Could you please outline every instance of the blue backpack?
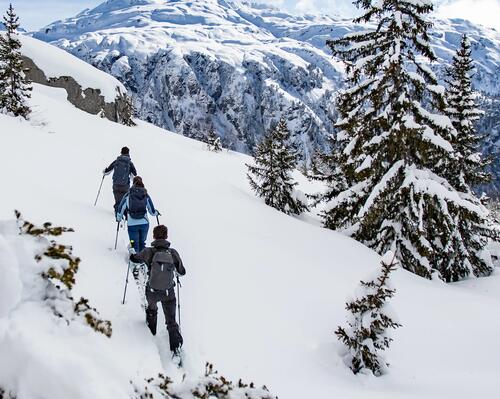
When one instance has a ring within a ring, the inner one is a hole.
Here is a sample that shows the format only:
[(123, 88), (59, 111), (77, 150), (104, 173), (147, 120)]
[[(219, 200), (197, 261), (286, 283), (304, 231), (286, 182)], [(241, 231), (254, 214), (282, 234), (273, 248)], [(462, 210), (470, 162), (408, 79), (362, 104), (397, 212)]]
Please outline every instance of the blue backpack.
[(114, 168), (113, 179), (113, 183), (117, 185), (129, 185), (130, 181), (130, 163), (131, 161), (129, 157), (125, 156), (119, 156), (115, 162)]
[(129, 189), (129, 214), (132, 218), (136, 219), (140, 219), (145, 217), (147, 210), (147, 199), (148, 197), (147, 192), (144, 188), (140, 187), (135, 187), (135, 186)]

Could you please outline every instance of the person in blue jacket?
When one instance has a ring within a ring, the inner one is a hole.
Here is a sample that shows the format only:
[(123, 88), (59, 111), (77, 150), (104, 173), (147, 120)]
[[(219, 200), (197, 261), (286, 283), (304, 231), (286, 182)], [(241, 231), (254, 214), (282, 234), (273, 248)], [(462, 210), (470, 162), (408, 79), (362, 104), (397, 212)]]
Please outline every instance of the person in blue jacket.
[(119, 222), (123, 219), (124, 214), (128, 211), (128, 232), (131, 243), (137, 253), (143, 250), (146, 246), (145, 242), (147, 238), (149, 227), (148, 213), (153, 216), (159, 216), (160, 214), (155, 208), (151, 199), (146, 190), (141, 177), (135, 176), (133, 179), (133, 185), (125, 195), (119, 204), (116, 216), (116, 221)]

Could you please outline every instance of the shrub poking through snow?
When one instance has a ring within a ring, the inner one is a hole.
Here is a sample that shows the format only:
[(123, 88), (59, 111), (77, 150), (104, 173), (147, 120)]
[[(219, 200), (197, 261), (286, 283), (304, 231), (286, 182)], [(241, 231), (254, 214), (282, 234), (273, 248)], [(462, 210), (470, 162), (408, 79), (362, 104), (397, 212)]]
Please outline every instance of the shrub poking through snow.
[(297, 167), (298, 157), (298, 152), (291, 142), (290, 137), (290, 132), (284, 119), (281, 119), (277, 126), (266, 134), (256, 150), (255, 165), (247, 165), (249, 173), (247, 175), (251, 186), (258, 196), (264, 198), (265, 203), (287, 214), (299, 214), (307, 210), (307, 206), (299, 199), (295, 197), (294, 188), (297, 184), (292, 179), (291, 172)]
[(176, 384), (167, 376), (160, 374), (155, 378), (150, 378), (146, 380), (146, 385), (141, 391), (135, 387), (136, 399), (142, 399), (164, 398), (169, 399), (255, 399), (278, 399), (270, 393), (266, 387), (256, 388), (253, 383), (245, 384), (240, 380), (235, 384), (219, 374), (214, 369), (212, 364), (206, 363), (204, 376), (196, 380), (186, 379), (183, 382)]
[(388, 310), (387, 301), (395, 294), (395, 289), (390, 288), (389, 281), (390, 273), (396, 269), (397, 262), (392, 252), (388, 252), (382, 259), (380, 274), (374, 280), (367, 282), (361, 281), (360, 295), (346, 304), (346, 309), (350, 314), (347, 322), (348, 328), (339, 326), (335, 333), (339, 339), (345, 346), (344, 359), (355, 375), (365, 369), (370, 370), (374, 375), (379, 376), (383, 374), (387, 366), (380, 352), (388, 348), (392, 340), (388, 334), (388, 329), (394, 329), (402, 326), (394, 321)]
[(219, 374), (214, 369), (212, 364), (207, 363), (204, 377), (198, 382), (196, 387), (192, 391), (192, 393), (195, 398), (206, 399), (216, 398), (220, 399), (239, 398), (266, 399), (274, 399), (275, 397), (271, 395), (266, 387), (256, 388), (253, 383), (245, 384), (240, 379), (236, 385)]
[(206, 139), (207, 145), (207, 149), (210, 151), (215, 152), (219, 152), (223, 149), (220, 137), (216, 134), (214, 130), (212, 128), (209, 133)]
[(87, 324), (96, 331), (101, 333), (107, 336), (107, 337), (111, 337), (112, 333), (112, 327), (110, 321), (100, 319), (99, 314), (96, 309), (91, 307), (88, 302), (88, 299), (80, 298), (80, 300), (75, 304), (74, 309), (75, 313), (83, 316)]
[(71, 290), (75, 283), (75, 278), (81, 259), (72, 255), (72, 247), (58, 243), (54, 240), (50, 240), (46, 237), (56, 237), (61, 235), (65, 232), (73, 232), (73, 229), (59, 226), (55, 227), (48, 222), (39, 227), (23, 219), (20, 211), (14, 211), (21, 235), (28, 235), (34, 237), (41, 245), (42, 250), (35, 255), (35, 260), (43, 266), (40, 276), (47, 281), (45, 298), (56, 315), (70, 321), (76, 316), (83, 319), (87, 325), (96, 331), (110, 337), (112, 333), (111, 321), (100, 320), (97, 310), (90, 306), (87, 299), (81, 298), (76, 304), (71, 295)]
[(11, 393), (7, 393), (4, 389), (0, 387), (0, 399), (16, 399), (16, 396), (12, 395)]
[(8, 9), (5, 17), (3, 17), (6, 30), (5, 34), (0, 34), (0, 110), (14, 116), (21, 116), (26, 118), (31, 111), (25, 100), (31, 97), (30, 92), (32, 89), (31, 82), (25, 75), (20, 51), (21, 43), (17, 37), (17, 30), (19, 26), (19, 18), (17, 17), (11, 4)]

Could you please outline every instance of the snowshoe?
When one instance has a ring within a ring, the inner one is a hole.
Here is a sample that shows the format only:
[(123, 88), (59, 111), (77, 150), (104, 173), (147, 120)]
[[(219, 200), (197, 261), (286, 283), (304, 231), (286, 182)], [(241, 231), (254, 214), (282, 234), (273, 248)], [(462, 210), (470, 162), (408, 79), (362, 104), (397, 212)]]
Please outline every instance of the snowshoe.
[(140, 297), (141, 299), (141, 303), (144, 309), (148, 308), (147, 307), (146, 293), (145, 292), (148, 279), (147, 268), (146, 264), (143, 263), (139, 264), (133, 264), (133, 268), (132, 272), (138, 288)]
[(183, 368), (184, 352), (181, 346), (173, 351), (172, 352), (172, 362), (179, 368)]

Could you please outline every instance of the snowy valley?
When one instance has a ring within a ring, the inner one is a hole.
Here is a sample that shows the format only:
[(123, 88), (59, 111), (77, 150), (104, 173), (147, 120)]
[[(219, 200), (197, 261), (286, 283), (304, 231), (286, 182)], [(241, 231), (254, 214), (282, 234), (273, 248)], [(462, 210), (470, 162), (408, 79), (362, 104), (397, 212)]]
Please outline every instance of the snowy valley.
[[(18, 399), (52, 398), (143, 398), (147, 384), (153, 398), (167, 397), (146, 381), (162, 373), (172, 378), (172, 398), (193, 399), (193, 388), (203, 380), (207, 360), (229, 380), (266, 385), (272, 397), (299, 399), (308, 398), (393, 399), (495, 397), (498, 389), (500, 319), (493, 314), (500, 305), (500, 276), (497, 270), (488, 278), (466, 280), (452, 284), (427, 280), (399, 268), (391, 278), (397, 291), (391, 304), (403, 327), (394, 332), (394, 341), (387, 355), (391, 371), (378, 379), (370, 374), (353, 375), (339, 355), (340, 346), (333, 331), (346, 320), (345, 303), (355, 292), (359, 281), (368, 279), (379, 267), (380, 256), (358, 242), (320, 226), (316, 208), (299, 217), (288, 216), (268, 206), (251, 191), (245, 174), (252, 157), (231, 151), (208, 152), (204, 144), (140, 120), (131, 128), (79, 110), (67, 101), (66, 90), (35, 84), (29, 104), (32, 110), (29, 120), (0, 114), (0, 165), (3, 187), (0, 204), (0, 389)], [(121, 304), (128, 260), (126, 230), (119, 229), (118, 250), (113, 250), (116, 228), (110, 177), (105, 182), (97, 206), (93, 206), (102, 171), (125, 144), (130, 147), (133, 160), (170, 233), (171, 244), (181, 253), (187, 270), (181, 287), (182, 323), (186, 354), (184, 369), (180, 371), (171, 361), (160, 311), (159, 334), (153, 338), (146, 326), (138, 289), (131, 278), (125, 306)], [(73, 247), (73, 254), (81, 258), (72, 296), (86, 298), (112, 326), (111, 338), (95, 332), (85, 323), (56, 316), (47, 304), (41, 272), (47, 263), (34, 260), (45, 242), (21, 235), (14, 217), (15, 208), (37, 226), (47, 221), (75, 229), (57, 240)], [(84, 87), (113, 88), (120, 84), (114, 78), (83, 64), (75, 57), (59, 55), (60, 49), (43, 50), (47, 44), (25, 37), (26, 50), (38, 66), (50, 69), (51, 56), (63, 60), (59, 66)], [(302, 192), (312, 194), (324, 188), (318, 183), (311, 183), (298, 171), (293, 173)], [(264, 397), (240, 388), (226, 396), (231, 399)]]

